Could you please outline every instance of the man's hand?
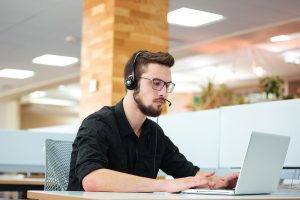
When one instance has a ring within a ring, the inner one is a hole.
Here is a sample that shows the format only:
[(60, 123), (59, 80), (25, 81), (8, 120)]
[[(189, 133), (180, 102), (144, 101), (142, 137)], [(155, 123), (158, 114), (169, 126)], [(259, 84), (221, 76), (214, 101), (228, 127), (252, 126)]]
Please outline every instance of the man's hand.
[(223, 177), (219, 177), (215, 176), (208, 177), (208, 187), (211, 189), (231, 189), (235, 188), (239, 174), (239, 172), (235, 172), (227, 175)]
[(239, 176), (239, 172), (235, 172), (233, 173), (226, 175), (228, 176), (222, 177), (227, 181), (227, 185), (226, 189), (234, 189), (236, 186), (237, 181)]
[(164, 191), (169, 192), (179, 192), (187, 189), (194, 188), (206, 188), (208, 184), (208, 181), (206, 177), (200, 177), (196, 175), (197, 176), (191, 177), (180, 178), (176, 179), (164, 180), (166, 184), (165, 185), (164, 183), (165, 187)]

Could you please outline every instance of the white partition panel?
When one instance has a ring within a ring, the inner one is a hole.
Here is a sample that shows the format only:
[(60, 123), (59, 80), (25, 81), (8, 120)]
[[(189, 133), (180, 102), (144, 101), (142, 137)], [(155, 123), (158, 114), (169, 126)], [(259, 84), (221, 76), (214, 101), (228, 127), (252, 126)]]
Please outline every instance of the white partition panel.
[(44, 172), (45, 162), (45, 153), (44, 149), (45, 143), (45, 139), (49, 138), (49, 139), (73, 141), (76, 135), (76, 134), (49, 133), (36, 132), (22, 131), (12, 131), (0, 130), (0, 172)]
[(266, 132), (291, 136), (291, 140), (287, 156), (285, 162), (285, 166), (296, 167), (300, 166), (300, 111), (300, 99), (296, 100), (290, 100), (261, 103), (224, 107), (221, 108), (221, 133), (220, 156), (220, 167), (240, 167), (247, 147), (250, 136), (252, 131)]
[(214, 168), (218, 167), (219, 138), (219, 109), (213, 109), (211, 110), (201, 111), (178, 114), (161, 116), (158, 122), (163, 129), (165, 133), (173, 142), (186, 157), (190, 161), (194, 164), (202, 168)]

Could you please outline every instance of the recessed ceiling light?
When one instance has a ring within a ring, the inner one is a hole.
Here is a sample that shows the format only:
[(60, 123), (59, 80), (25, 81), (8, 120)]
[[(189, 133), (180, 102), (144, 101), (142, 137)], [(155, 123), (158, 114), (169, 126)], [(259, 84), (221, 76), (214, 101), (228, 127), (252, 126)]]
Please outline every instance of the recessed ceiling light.
[(291, 40), (291, 37), (288, 35), (278, 35), (280, 36), (275, 36), (270, 38), (270, 41), (273, 42), (278, 42), (287, 41)]
[(255, 66), (257, 67), (253, 68), (253, 72), (259, 77), (260, 77), (265, 74), (265, 70), (260, 66)]
[(34, 76), (34, 72), (32, 71), (25, 70), (11, 69), (6, 68), (1, 70), (0, 71), (0, 77), (16, 79), (24, 79)]
[(64, 91), (66, 88), (66, 86), (62, 84), (63, 85), (60, 85), (56, 88), (60, 91)]
[(300, 64), (300, 52), (294, 51), (288, 51), (282, 54), (282, 55), (284, 59), (285, 62), (288, 63), (296, 64)]
[(213, 22), (218, 21), (224, 18), (222, 15), (212, 13), (203, 11), (195, 10), (196, 9), (184, 8), (185, 7), (169, 12), (167, 17), (168, 23), (185, 26), (194, 27), (206, 24)]
[(55, 66), (65, 66), (73, 64), (78, 62), (78, 58), (72, 57), (63, 56), (55, 55), (46, 54), (41, 56), (40, 56), (33, 59), (32, 62), (36, 64), (48, 65)]
[(33, 99), (38, 98), (45, 97), (46, 96), (46, 92), (44, 91), (36, 91), (31, 93), (30, 92), (29, 97)]

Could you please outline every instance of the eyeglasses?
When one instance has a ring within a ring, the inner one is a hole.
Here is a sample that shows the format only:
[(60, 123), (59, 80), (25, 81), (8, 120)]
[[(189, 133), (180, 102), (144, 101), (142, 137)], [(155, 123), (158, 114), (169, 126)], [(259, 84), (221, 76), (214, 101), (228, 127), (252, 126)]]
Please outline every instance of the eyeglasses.
[(156, 78), (152, 79), (144, 77), (136, 77), (139, 78), (144, 79), (152, 81), (152, 89), (156, 90), (161, 91), (166, 84), (166, 88), (168, 93), (172, 93), (173, 90), (175, 86), (175, 84), (171, 82), (166, 82), (160, 79)]

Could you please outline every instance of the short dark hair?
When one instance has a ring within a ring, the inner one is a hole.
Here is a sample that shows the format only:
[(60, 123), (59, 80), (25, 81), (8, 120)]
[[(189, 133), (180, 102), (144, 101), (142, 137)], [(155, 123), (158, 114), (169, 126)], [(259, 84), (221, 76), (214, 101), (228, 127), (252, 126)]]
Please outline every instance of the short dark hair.
[(137, 53), (142, 52), (137, 58), (135, 62), (135, 77), (140, 77), (142, 73), (146, 71), (148, 63), (155, 63), (159, 64), (164, 65), (170, 68), (173, 66), (175, 61), (173, 56), (167, 52), (160, 52), (162, 51), (156, 52), (152, 52), (144, 50), (141, 50), (134, 53), (133, 54), (126, 64), (124, 70), (124, 80), (133, 73), (133, 65), (134, 59), (137, 54)]

